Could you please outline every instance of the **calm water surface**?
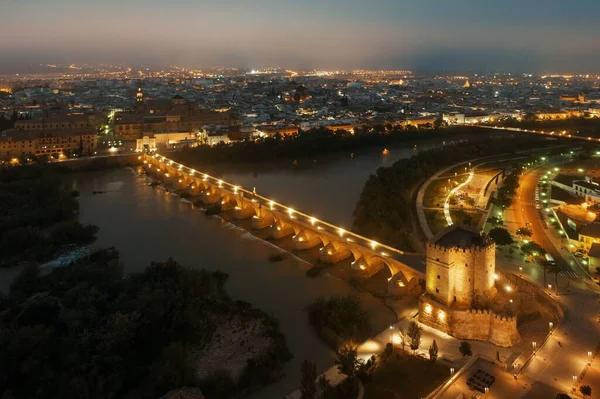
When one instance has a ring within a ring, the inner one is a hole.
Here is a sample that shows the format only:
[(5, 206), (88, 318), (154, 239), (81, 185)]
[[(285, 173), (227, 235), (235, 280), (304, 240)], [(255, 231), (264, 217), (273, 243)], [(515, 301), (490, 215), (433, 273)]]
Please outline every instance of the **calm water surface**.
[[(98, 172), (77, 174), (72, 177), (74, 186), (80, 193), (80, 221), (97, 225), (100, 229), (96, 247), (115, 246), (119, 251), (127, 272), (141, 271), (152, 261), (162, 261), (170, 257), (187, 266), (227, 272), (230, 276), (226, 289), (233, 298), (246, 301), (272, 315), (278, 320), (294, 358), (286, 365), (284, 378), (257, 394), (256, 398), (282, 398), (298, 386), (300, 363), (307, 358), (316, 362), (319, 370), (323, 371), (334, 363), (334, 354), (322, 343), (308, 324), (306, 306), (318, 296), (343, 295), (352, 294), (361, 296), (362, 302), (370, 313), (374, 331), (379, 331), (395, 319), (393, 313), (378, 300), (367, 294), (360, 294), (347, 284), (326, 274), (314, 279), (305, 278), (305, 270), (311, 266), (297, 258), (289, 257), (282, 262), (272, 263), (268, 261), (269, 256), (281, 250), (216, 217), (206, 217), (203, 212), (193, 209), (189, 204), (157, 188), (148, 187), (146, 180), (129, 168)], [(250, 188), (255, 187), (258, 193), (272, 197), (278, 201), (327, 221), (349, 227), (352, 225), (352, 213), (365, 181), (378, 167), (391, 165), (395, 160), (415, 154), (412, 148), (392, 150), (387, 157), (377, 151), (317, 164), (308, 168), (286, 169), (255, 173), (225, 173), (223, 179)], [(0, 271), (1, 287), (5, 291), (18, 269)], [(92, 195), (92, 191), (102, 191), (106, 194)]]

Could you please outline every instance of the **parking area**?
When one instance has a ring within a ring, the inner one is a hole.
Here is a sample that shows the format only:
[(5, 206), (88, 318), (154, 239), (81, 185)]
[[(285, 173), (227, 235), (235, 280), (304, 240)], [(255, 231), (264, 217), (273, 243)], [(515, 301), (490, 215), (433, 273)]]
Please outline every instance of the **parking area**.
[[(532, 386), (531, 381), (523, 376), (516, 381), (511, 374), (504, 371), (498, 367), (487, 361), (479, 359), (443, 394), (442, 399), (473, 399), (477, 398), (486, 399), (493, 399), (518, 398), (525, 394)], [(485, 392), (486, 385), (488, 387), (487, 394)]]

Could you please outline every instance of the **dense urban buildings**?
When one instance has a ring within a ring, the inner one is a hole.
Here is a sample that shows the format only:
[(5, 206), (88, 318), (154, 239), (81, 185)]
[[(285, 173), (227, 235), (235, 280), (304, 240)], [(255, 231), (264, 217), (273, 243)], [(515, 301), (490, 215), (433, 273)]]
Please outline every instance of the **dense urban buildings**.
[[(38, 134), (77, 136), (76, 127), (96, 130), (105, 146), (134, 151), (152, 151), (163, 148), (179, 148), (206, 144), (211, 145), (275, 135), (284, 136), (319, 127), (352, 132), (359, 127), (396, 126), (403, 128), (429, 128), (439, 123), (454, 124), (478, 124), (506, 120), (557, 120), (576, 117), (600, 118), (600, 77), (595, 75), (560, 75), (496, 74), (461, 76), (419, 75), (406, 71), (357, 70), (353, 71), (294, 71), (277, 68), (255, 70), (225, 69), (186, 70), (181, 68), (135, 71), (130, 68), (114, 68), (111, 72), (88, 66), (84, 74), (75, 69), (32, 76), (0, 76), (0, 112), (6, 120), (15, 120), (14, 129)], [(3, 152), (3, 158), (27, 153), (12, 145), (10, 153)], [(20, 135), (8, 132), (14, 141)]]

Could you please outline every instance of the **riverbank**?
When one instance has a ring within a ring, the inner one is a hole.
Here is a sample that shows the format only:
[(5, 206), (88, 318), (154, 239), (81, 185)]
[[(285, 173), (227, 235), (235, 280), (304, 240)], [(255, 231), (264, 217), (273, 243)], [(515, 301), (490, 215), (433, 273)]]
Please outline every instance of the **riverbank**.
[(15, 167), (0, 168), (0, 197), (3, 204), (0, 221), (0, 268), (12, 267), (21, 264), (35, 264), (48, 262), (63, 255), (77, 247), (88, 245), (96, 239), (97, 228), (93, 225), (85, 225), (78, 221), (79, 204), (77, 198), (80, 193), (68, 187), (57, 172), (40, 166)]
[[(0, 335), (0, 344), (12, 350), (0, 353), (0, 371), (6, 378), (0, 390), (18, 399), (40, 395), (47, 397), (78, 398), (85, 392), (93, 392), (93, 397), (114, 398), (127, 397), (157, 397), (173, 389), (185, 387), (199, 387), (209, 397), (243, 397), (280, 378), (284, 365), (292, 356), (274, 318), (244, 302), (231, 300), (224, 287), (229, 276), (223, 273), (183, 267), (174, 261), (152, 263), (142, 272), (125, 275), (116, 251), (99, 250), (67, 267), (55, 268), (43, 276), (39, 268), (28, 267), (14, 283), (9, 294), (2, 304), (0, 324), (11, 332)], [(21, 382), (36, 378), (41, 383), (33, 385)], [(29, 345), (33, 345), (38, 349), (32, 353)]]
[[(146, 180), (130, 169), (115, 169), (71, 175), (71, 185), (80, 192), (80, 217), (82, 222), (99, 225), (98, 239), (94, 247), (118, 247), (126, 273), (142, 272), (153, 260), (166, 260), (170, 255), (187, 267), (225, 271), (230, 277), (227, 283), (227, 292), (233, 299), (250, 303), (278, 320), (281, 332), (285, 335), (288, 347), (294, 357), (284, 365), (282, 379), (251, 395), (252, 399), (280, 399), (299, 386), (301, 361), (307, 356), (316, 362), (318, 371), (326, 370), (335, 361), (335, 354), (317, 335), (308, 322), (307, 306), (320, 296), (358, 296), (364, 308), (368, 311), (375, 325), (388, 326), (395, 318), (394, 313), (371, 295), (357, 291), (346, 283), (326, 273), (312, 279), (306, 278), (305, 272), (310, 266), (289, 255), (277, 262), (268, 261), (271, 255), (280, 254), (280, 250), (238, 227), (222, 221), (217, 217), (208, 217), (177, 196), (149, 186)], [(325, 170), (320, 173), (326, 176), (329, 172)], [(95, 191), (104, 193), (94, 196)]]
[[(228, 274), (184, 267), (171, 260), (161, 263), (149, 262), (142, 271), (125, 274), (117, 250), (87, 245), (99, 230), (97, 226), (79, 224), (79, 192), (65, 181), (70, 175), (58, 175), (44, 167), (2, 168), (0, 191), (5, 201), (18, 200), (12, 208), (6, 210), (2, 223), (0, 264), (18, 264), (13, 273), (2, 273), (5, 295), (0, 307), (0, 324), (10, 333), (0, 334), (0, 346), (13, 348), (0, 356), (0, 364), (10, 365), (10, 370), (0, 367), (0, 372), (8, 379), (0, 387), (0, 392), (16, 398), (36, 396), (73, 398), (90, 389), (102, 397), (145, 396), (157, 397), (172, 389), (188, 386), (200, 387), (208, 396), (245, 397), (282, 378), (285, 364), (292, 356), (275, 318), (245, 302), (232, 300), (223, 288)], [(116, 187), (85, 192), (84, 197), (106, 197), (121, 191)], [(41, 378), (44, 382), (34, 387), (20, 381)], [(111, 368), (85, 366), (91, 361), (94, 365), (111, 363)], [(29, 350), (32, 344), (39, 349), (32, 355)], [(78, 332), (83, 329), (90, 332), (85, 338)], [(23, 365), (33, 360), (33, 367)], [(76, 391), (69, 387), (77, 383)]]
[(456, 144), (449, 144), (444, 147), (421, 152), (412, 158), (400, 160), (390, 167), (386, 168), (380, 168), (366, 183), (364, 187), (354, 213), (355, 218), (353, 230), (362, 235), (372, 237), (379, 242), (404, 250), (410, 250), (410, 237), (414, 235), (415, 223), (415, 192), (422, 182), (437, 171), (447, 166), (472, 159), (499, 154), (513, 154), (521, 148), (543, 148), (551, 145), (556, 146), (557, 142), (535, 137), (517, 137), (506, 135), (490, 139), (472, 141)]
[[(321, 153), (309, 154), (302, 153), (295, 156), (290, 156), (275, 158), (269, 155), (253, 161), (248, 161), (224, 158), (218, 162), (209, 162), (198, 156), (197, 158), (180, 151), (174, 152), (164, 152), (164, 155), (176, 161), (214, 176), (223, 176), (231, 174), (258, 174), (276, 171), (307, 171), (320, 169), (345, 158), (351, 160), (374, 154), (394, 157), (394, 150), (410, 149), (419, 150), (423, 147), (440, 144), (440, 140), (445, 141), (452, 141), (461, 140), (472, 136), (477, 131), (462, 127), (458, 129), (426, 130), (415, 133), (404, 132), (402, 136), (396, 138), (382, 135), (388, 139), (384, 141), (376, 141), (367, 145)], [(385, 149), (392, 153), (384, 154)], [(211, 151), (210, 147), (207, 151)]]

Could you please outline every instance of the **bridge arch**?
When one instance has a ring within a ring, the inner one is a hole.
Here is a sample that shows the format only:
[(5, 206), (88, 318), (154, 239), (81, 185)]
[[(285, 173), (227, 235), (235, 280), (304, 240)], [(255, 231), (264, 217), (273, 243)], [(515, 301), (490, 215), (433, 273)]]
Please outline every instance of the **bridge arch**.
[(318, 246), (321, 248), (324, 248), (326, 244), (326, 239), (321, 234), (314, 230), (307, 228), (300, 228), (296, 233), (293, 239), (293, 246), (295, 250), (300, 250), (309, 249)]

